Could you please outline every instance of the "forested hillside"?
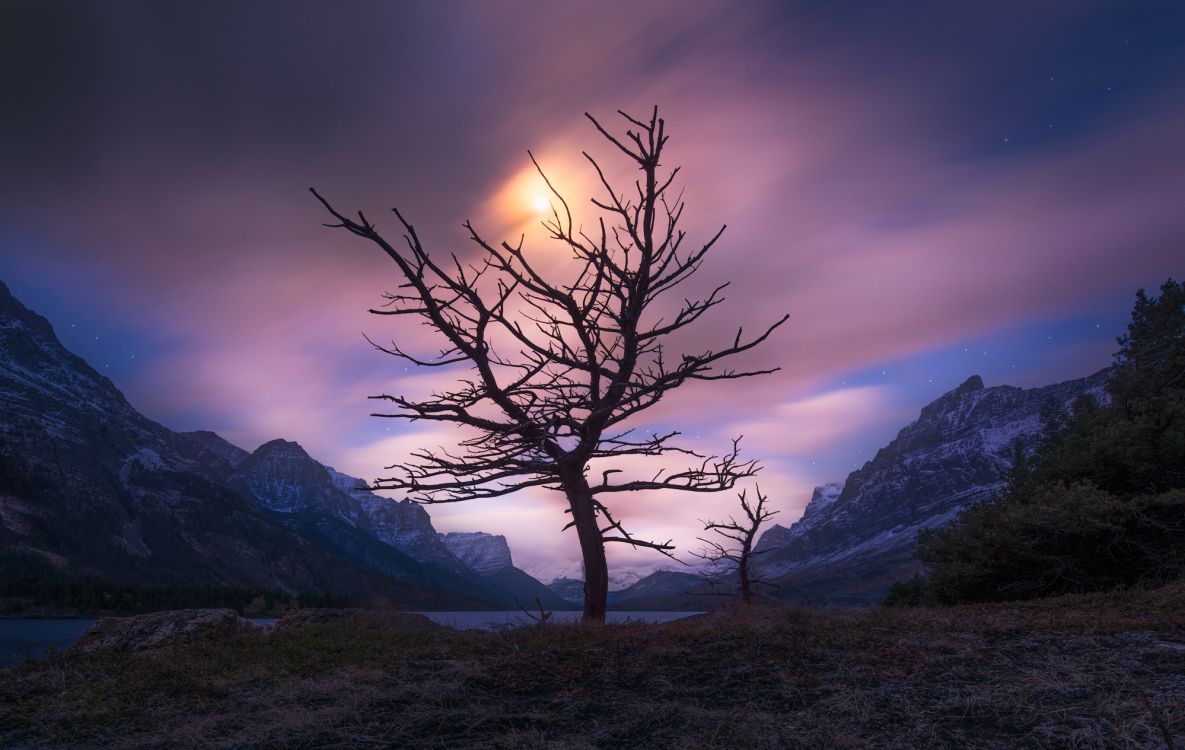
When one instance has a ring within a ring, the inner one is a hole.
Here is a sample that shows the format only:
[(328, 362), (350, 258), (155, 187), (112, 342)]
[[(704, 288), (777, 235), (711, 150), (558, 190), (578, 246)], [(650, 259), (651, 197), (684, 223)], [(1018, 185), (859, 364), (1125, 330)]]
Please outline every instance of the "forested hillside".
[(928, 573), (894, 587), (887, 603), (948, 603), (1012, 600), (1164, 582), (1185, 575), (1185, 287), (1171, 278), (1162, 285), (1159, 298), (1139, 290), (1127, 334), (1119, 338), (1113, 373), (1106, 387), (1111, 401), (1104, 406), (1089, 398), (1079, 398), (1068, 415), (1048, 410), (1044, 441), (1032, 450), (1020, 444), (1008, 490), (998, 502), (984, 502), (967, 509), (954, 525), (921, 534), (917, 552)]

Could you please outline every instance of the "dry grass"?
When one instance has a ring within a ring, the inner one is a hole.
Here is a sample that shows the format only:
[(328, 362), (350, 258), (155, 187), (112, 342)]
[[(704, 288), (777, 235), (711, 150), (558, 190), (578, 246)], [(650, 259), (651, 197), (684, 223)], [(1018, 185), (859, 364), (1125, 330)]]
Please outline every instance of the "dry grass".
[(370, 615), (256, 636), (124, 656), (63, 657), (0, 671), (0, 747), (344, 748), (349, 747), (530, 748), (753, 748), (946, 747), (1185, 748), (1185, 586), (1167, 589), (1049, 600), (1022, 605), (850, 612), (792, 608), (721, 614), (663, 625), (547, 626), (488, 633), (457, 633), (407, 619)]

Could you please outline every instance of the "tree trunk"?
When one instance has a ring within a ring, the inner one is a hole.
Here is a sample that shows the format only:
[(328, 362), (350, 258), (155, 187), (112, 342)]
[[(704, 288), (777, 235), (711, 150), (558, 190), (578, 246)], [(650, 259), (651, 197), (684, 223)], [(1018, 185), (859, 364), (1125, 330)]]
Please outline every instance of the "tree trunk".
[(751, 603), (752, 596), (749, 569), (749, 563), (750, 551), (747, 544), (741, 554), (738, 568), (740, 587), (740, 592), (742, 600), (745, 604)]
[(582, 622), (603, 624), (605, 620), (608, 585), (608, 573), (603, 538), (596, 515), (592, 494), (586, 480), (582, 474), (575, 474), (564, 479), (564, 487), (569, 503), (582, 552), (584, 572), (584, 600)]

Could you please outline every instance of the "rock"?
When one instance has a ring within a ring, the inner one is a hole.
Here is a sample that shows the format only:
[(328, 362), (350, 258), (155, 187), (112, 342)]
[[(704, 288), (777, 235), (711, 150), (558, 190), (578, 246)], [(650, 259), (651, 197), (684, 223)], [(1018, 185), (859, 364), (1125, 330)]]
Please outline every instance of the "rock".
[(76, 654), (84, 654), (99, 651), (139, 651), (167, 645), (196, 642), (200, 640), (232, 637), (240, 634), (261, 632), (263, 628), (227, 609), (187, 609), (152, 613), (138, 616), (101, 618), (75, 642), (69, 651)]
[(359, 626), (374, 626), (403, 631), (433, 631), (446, 629), (424, 616), (414, 613), (346, 608), (337, 609), (327, 608), (304, 608), (289, 611), (282, 615), (273, 628), (275, 632), (347, 620)]

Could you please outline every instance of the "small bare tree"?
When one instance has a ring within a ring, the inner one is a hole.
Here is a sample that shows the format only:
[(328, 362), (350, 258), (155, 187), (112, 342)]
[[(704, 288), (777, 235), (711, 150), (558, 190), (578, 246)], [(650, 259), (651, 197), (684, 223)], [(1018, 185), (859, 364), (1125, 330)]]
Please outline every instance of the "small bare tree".
[[(421, 503), (443, 503), (504, 496), (532, 486), (563, 491), (580, 544), (585, 576), (584, 621), (604, 622), (608, 582), (605, 543), (616, 542), (671, 553), (672, 544), (634, 538), (610, 512), (604, 498), (619, 493), (661, 489), (697, 493), (727, 490), (759, 469), (756, 462), (740, 459), (737, 438), (723, 455), (705, 456), (675, 442), (679, 431), (639, 436), (629, 421), (687, 381), (735, 379), (776, 371), (724, 369), (722, 362), (763, 342), (788, 316), (747, 340), (740, 329), (728, 345), (669, 357), (663, 344), (723, 301), (724, 283), (702, 298), (685, 299), (664, 318), (655, 303), (693, 275), (725, 228), (697, 247), (684, 249), (685, 232), (678, 227), (685, 205), (670, 189), (679, 169), (659, 171), (668, 135), (656, 108), (647, 122), (620, 113), (629, 124), (623, 139), (612, 134), (589, 114), (592, 124), (641, 174), (627, 194), (613, 188), (598, 162), (584, 153), (605, 190), (603, 197), (590, 199), (598, 217), (592, 230), (575, 227), (569, 205), (530, 156), (554, 197), (551, 216), (542, 223), (549, 236), (572, 254), (563, 279), (547, 278), (524, 254), (522, 237), (516, 244), (488, 242), (468, 221), (464, 226), (478, 253), (475, 260), (429, 254), (412, 224), (394, 208), (404, 236), (400, 247), (386, 239), (362, 212), (348, 217), (312, 191), (337, 222), (329, 224), (375, 243), (398, 267), (401, 285), (374, 314), (416, 317), (439, 333), (444, 347), (434, 359), (408, 353), (394, 343), (378, 349), (422, 367), (464, 366), (469, 371), (450, 388), (421, 400), (386, 394), (371, 397), (391, 403), (395, 412), (374, 415), (465, 426), (471, 433), (456, 450), (416, 451), (394, 477), (376, 479), (374, 488), (401, 491)], [(694, 460), (690, 469), (667, 473), (661, 470), (646, 479), (612, 481), (616, 467), (602, 471), (599, 484), (589, 482), (590, 462), (680, 453)]]
[(747, 604), (751, 603), (754, 586), (763, 583), (755, 574), (752, 566), (753, 546), (759, 530), (764, 522), (780, 511), (770, 511), (766, 506), (767, 496), (763, 495), (758, 485), (756, 489), (756, 502), (752, 503), (747, 499), (746, 490), (739, 493), (741, 507), (745, 514), (745, 521), (739, 522), (731, 515), (728, 522), (705, 521), (704, 531), (713, 531), (725, 540), (699, 538), (706, 546), (705, 551), (694, 555), (710, 561), (729, 561), (737, 565), (738, 589), (742, 600)]

